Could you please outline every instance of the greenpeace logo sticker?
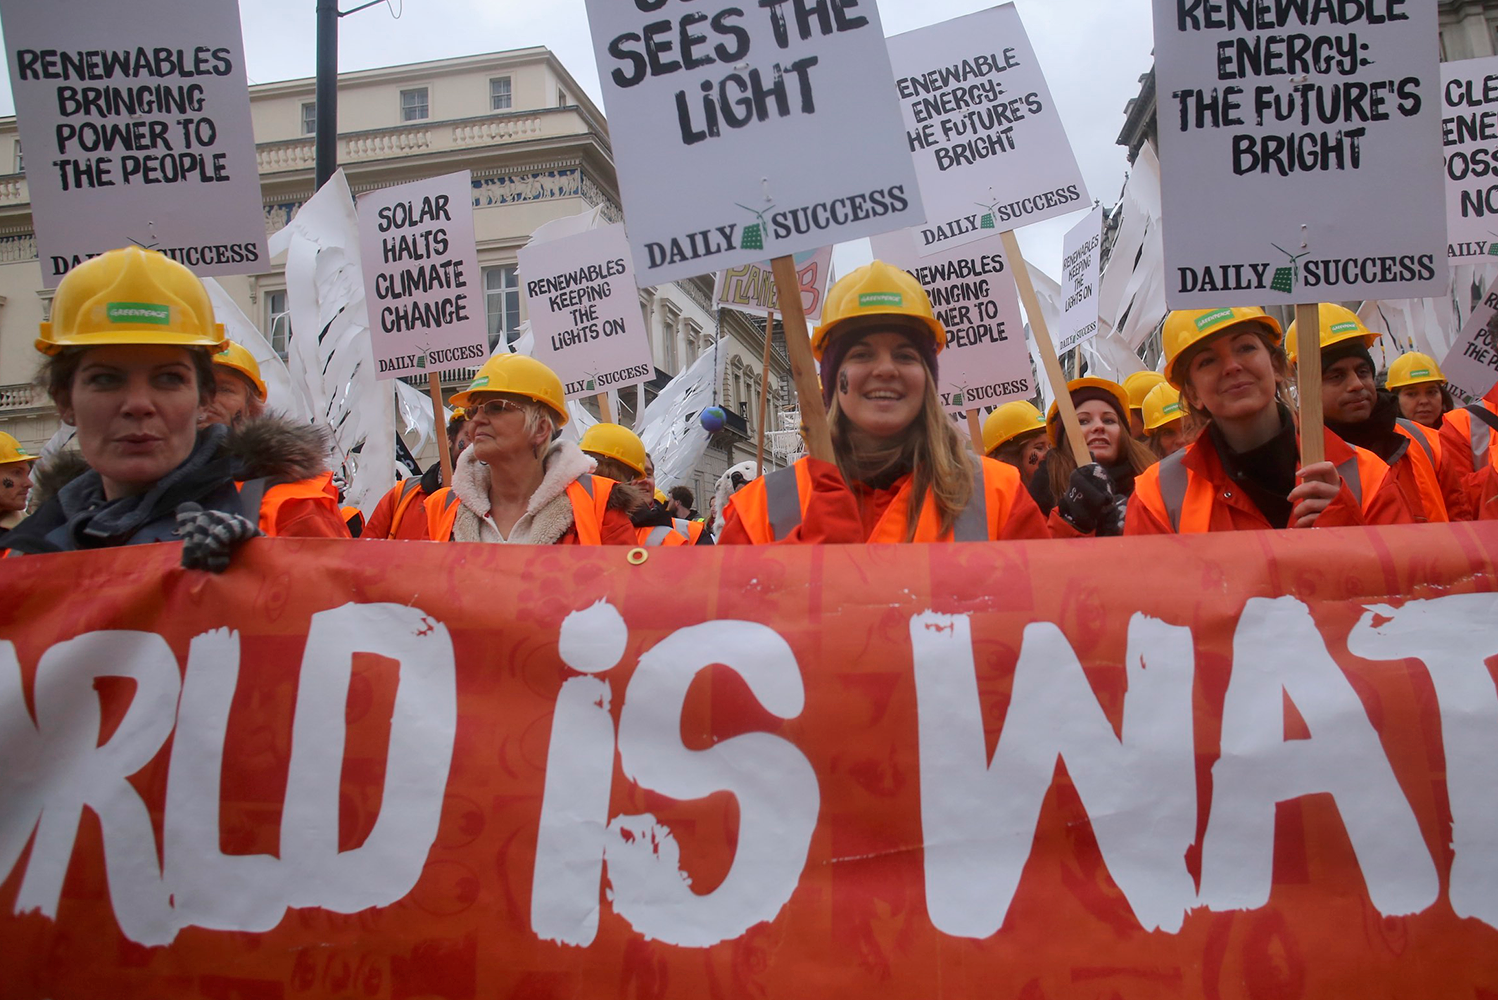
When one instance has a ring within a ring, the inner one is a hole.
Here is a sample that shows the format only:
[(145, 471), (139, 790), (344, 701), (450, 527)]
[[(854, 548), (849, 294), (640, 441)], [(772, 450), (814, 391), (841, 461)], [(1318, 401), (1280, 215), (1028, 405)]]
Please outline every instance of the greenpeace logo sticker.
[(112, 323), (144, 323), (156, 325), (167, 325), (170, 321), (170, 308), (166, 305), (147, 303), (121, 302), (109, 302), (106, 307), (107, 320)]
[(1230, 307), (1209, 312), (1199, 317), (1195, 321), (1196, 328), (1200, 332), (1224, 319), (1231, 319), (1235, 313)]
[(864, 293), (859, 296), (859, 308), (865, 308), (879, 306), (903, 307), (903, 294), (896, 292), (884, 292), (882, 293)]
[(1335, 324), (1331, 328), (1331, 333), (1355, 332), (1359, 330), (1358, 324), (1349, 321)]
[(1410, 377), (1420, 377), (1429, 376), (1431, 373), (1429, 369), (1415, 369), (1410, 372)]
[(478, 390), (488, 385), (490, 380), (488, 376), (480, 376), (473, 381), (470, 386), (468, 391), (471, 392)]
[(1162, 414), (1167, 415), (1181, 412), (1181, 404), (1178, 402), (1173, 402), (1165, 405), (1162, 409)]

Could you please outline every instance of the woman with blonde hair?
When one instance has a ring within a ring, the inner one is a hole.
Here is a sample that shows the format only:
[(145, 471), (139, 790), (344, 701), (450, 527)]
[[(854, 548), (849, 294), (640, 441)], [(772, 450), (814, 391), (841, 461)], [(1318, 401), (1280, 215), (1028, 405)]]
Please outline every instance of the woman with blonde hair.
[(1303, 466), (1298, 430), (1287, 402), (1290, 370), (1278, 321), (1257, 307), (1171, 311), (1163, 329), (1167, 380), (1181, 391), (1189, 420), (1198, 415), (1207, 421), (1190, 445), (1149, 468), (1139, 478), (1127, 512), (1126, 535), (1372, 524), (1409, 523), (1413, 518), (1397, 488), (1385, 479), (1389, 468), (1377, 455), (1348, 444), (1329, 430), (1323, 432), (1326, 461)]
[(920, 283), (908, 273), (878, 260), (842, 278), (829, 293), (811, 346), (819, 364), (835, 459), (832, 463), (808, 457), (746, 484), (728, 503), (720, 544), (974, 541), (1048, 537), (1044, 523), (1013, 467), (987, 458), (972, 458), (936, 394), (937, 359), (947, 337)]

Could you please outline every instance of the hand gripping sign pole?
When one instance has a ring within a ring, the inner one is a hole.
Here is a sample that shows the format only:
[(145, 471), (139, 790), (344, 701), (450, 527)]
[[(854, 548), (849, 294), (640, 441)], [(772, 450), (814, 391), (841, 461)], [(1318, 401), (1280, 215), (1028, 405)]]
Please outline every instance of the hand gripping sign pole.
[(1092, 459), (1085, 445), (1075, 409), (1067, 388), (1067, 381), (1058, 358), (1015, 234), (1013, 230), (1004, 230), (1001, 235), (1006, 257), (1013, 268), (1018, 290), (1051, 386), (1061, 420), (1076, 463), (1080, 467), (1091, 463)]
[(433, 407), (443, 488), (451, 487), (452, 478), (452, 458), (449, 446), (449, 438), (446, 432), (446, 420), (442, 399), (439, 375), (435, 369), (429, 369), (429, 392)]
[(1298, 395), (1299, 400), (1301, 467), (1325, 461), (1321, 383), (1322, 379), (1321, 368), (1319, 303), (1295, 305)]
[(803, 437), (809, 456), (829, 462), (835, 461), (822, 395), (813, 357), (800, 293), (800, 287), (793, 256), (787, 255), (774, 258), (772, 264), (788, 354), (797, 395)]
[(762, 379), (759, 406), (759, 416), (757, 432), (756, 459), (756, 479), (763, 475), (763, 458), (766, 428), (770, 375), (770, 367), (774, 320), (774, 310), (767, 310), (767, 318), (765, 328), (765, 341), (762, 364)]

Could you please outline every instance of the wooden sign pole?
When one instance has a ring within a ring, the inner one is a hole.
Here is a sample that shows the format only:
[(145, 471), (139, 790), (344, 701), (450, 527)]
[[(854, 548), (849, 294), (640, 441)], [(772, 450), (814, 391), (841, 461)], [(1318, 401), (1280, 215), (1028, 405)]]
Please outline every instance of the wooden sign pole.
[(785, 337), (801, 418), (801, 429), (809, 456), (829, 462), (835, 461), (828, 423), (800, 295), (800, 286), (793, 257), (781, 256), (772, 259), (772, 267)]
[(1001, 233), (1005, 254), (1010, 266), (1014, 271), (1017, 287), (1051, 386), (1066, 435), (1078, 468), (1093, 461), (1085, 444), (1072, 400), (1066, 387), (1067, 381), (1059, 361), (1016, 237), (1011, 229)]
[(981, 423), (978, 417), (978, 408), (970, 408), (966, 412), (971, 441), (976, 455), (983, 457), (984, 449)]
[(759, 414), (756, 453), (756, 479), (763, 474), (763, 460), (767, 418), (767, 408), (769, 392), (771, 351), (774, 320), (774, 310), (768, 310), (765, 331), (765, 341), (762, 365), (762, 383), (759, 404)]
[(608, 423), (614, 423), (612, 412), (607, 391), (597, 394), (596, 399), (599, 407), (601, 422)]
[(1320, 341), (1319, 303), (1295, 305), (1298, 395), (1299, 399), (1301, 466), (1318, 463), (1325, 460), (1324, 426), (1321, 389), (1322, 373)]
[(429, 392), (433, 407), (443, 487), (450, 487), (452, 480), (452, 457), (450, 453), (439, 375), (435, 370), (429, 370)]

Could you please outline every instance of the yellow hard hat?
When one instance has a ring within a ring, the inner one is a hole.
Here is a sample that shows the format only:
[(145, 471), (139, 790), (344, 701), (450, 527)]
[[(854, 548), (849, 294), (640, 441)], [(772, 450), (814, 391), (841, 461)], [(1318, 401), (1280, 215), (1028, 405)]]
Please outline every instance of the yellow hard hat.
[[(1336, 303), (1320, 303), (1318, 309), (1320, 349), (1324, 350), (1336, 344), (1359, 338), (1365, 347), (1372, 347), (1379, 337), (1368, 329), (1353, 311)], [(1297, 357), (1296, 323), (1292, 322), (1286, 334), (1286, 349), (1289, 359), (1293, 362)]]
[(474, 403), (475, 394), (506, 393), (533, 399), (551, 409), (558, 420), (557, 427), (563, 427), (568, 421), (563, 386), (558, 376), (543, 363), (526, 355), (514, 354), (495, 354), (480, 367), (468, 389), (454, 394), (449, 400), (453, 405), (468, 408)]
[[(1082, 389), (1093, 388), (1102, 390), (1108, 393), (1116, 400), (1126, 421), (1129, 408), (1128, 395), (1121, 385), (1110, 380), (1092, 377), (1086, 377), (1071, 380), (1067, 384), (1068, 395)], [(1060, 432), (1059, 406), (1054, 400), (1046, 415), (1048, 441), (1056, 447)]]
[(1417, 352), (1409, 352), (1400, 356), (1390, 365), (1386, 388), (1392, 391), (1405, 386), (1430, 382), (1438, 382), (1443, 384), (1447, 381), (1434, 360), (1428, 355)]
[(643, 476), (645, 471), (646, 449), (641, 439), (629, 429), (615, 423), (598, 423), (589, 428), (584, 434), (579, 445), (581, 451), (615, 459)]
[(1130, 409), (1142, 409), (1144, 400), (1155, 387), (1166, 382), (1165, 376), (1155, 371), (1143, 370), (1131, 374), (1125, 377), (1122, 384), (1128, 396)]
[(263, 403), (267, 397), (267, 388), (261, 377), (258, 364), (246, 348), (230, 340), (224, 340), (222, 349), (212, 357), (214, 363), (230, 369), (244, 376), (251, 384), (257, 399)]
[(1281, 325), (1261, 308), (1254, 307), (1226, 308), (1170, 311), (1165, 321), (1162, 336), (1166, 361), (1165, 376), (1167, 381), (1178, 389), (1182, 388), (1184, 379), (1176, 367), (1177, 360), (1189, 348), (1241, 323), (1256, 321), (1264, 325), (1271, 333), (1270, 342), (1277, 345), (1281, 343), (1283, 336)]
[(67, 273), (59, 284), (53, 297), (50, 322), (41, 322), (37, 350), (52, 356), (64, 348), (115, 345), (219, 346), (224, 340), (224, 326), (215, 321), (213, 308), (205, 286), (188, 268), (157, 252), (133, 246), (107, 252), (82, 263)]
[(982, 437), (985, 454), (991, 455), (999, 447), (1019, 435), (1027, 432), (1044, 430), (1046, 425), (1045, 419), (1039, 410), (1027, 400), (1014, 400), (1001, 405), (988, 415), (983, 424)]
[(1145, 397), (1142, 408), (1144, 428), (1147, 433), (1152, 434), (1159, 429), (1184, 417), (1185, 413), (1180, 400), (1180, 391), (1167, 383), (1162, 382), (1154, 387)]
[(654, 492), (654, 499), (660, 504), (665, 505), (668, 501), (667, 495), (658, 488)]
[(915, 325), (930, 333), (938, 354), (945, 346), (946, 332), (936, 317), (927, 294), (918, 280), (906, 271), (876, 259), (838, 280), (827, 294), (821, 317), (822, 321), (813, 334), (811, 341), (814, 356), (819, 362), (830, 339), (848, 322), (867, 317), (907, 317), (915, 321)]
[(35, 462), (39, 457), (27, 453), (21, 446), (16, 438), (6, 432), (0, 432), (0, 465), (6, 465), (21, 462)]

